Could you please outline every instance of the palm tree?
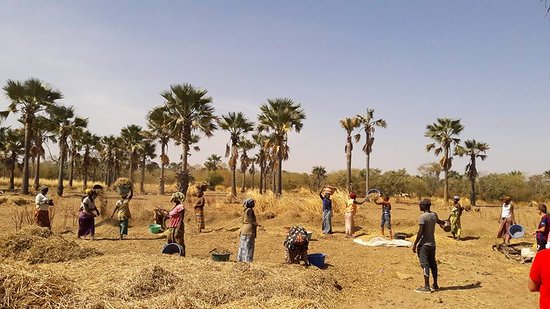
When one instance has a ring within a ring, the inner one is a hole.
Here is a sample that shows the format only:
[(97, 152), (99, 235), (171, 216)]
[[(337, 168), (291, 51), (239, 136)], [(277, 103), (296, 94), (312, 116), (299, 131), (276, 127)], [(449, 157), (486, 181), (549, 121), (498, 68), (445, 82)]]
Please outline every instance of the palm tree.
[(251, 189), (254, 190), (255, 188), (255, 176), (256, 170), (255, 166), (256, 162), (256, 158), (254, 157), (250, 159), (250, 165), (249, 172), (251, 176), (252, 179), (251, 184)]
[(42, 116), (37, 116), (33, 122), (33, 144), (31, 150), (31, 156), (37, 159), (33, 159), (34, 169), (34, 182), (33, 186), (34, 190), (38, 191), (40, 184), (40, 163), (41, 158), (45, 158), (45, 150), (43, 147), (44, 143), (49, 140), (51, 141), (55, 140), (55, 135), (51, 133), (55, 131), (55, 125), (51, 120), (46, 117)]
[[(355, 117), (351, 118), (347, 117), (339, 121), (341, 126), (345, 130), (347, 135), (346, 139), (346, 143), (345, 150), (347, 163), (346, 186), (348, 191), (352, 190), (351, 176), (352, 168), (352, 152), (353, 148), (352, 135), (353, 130), (354, 130), (360, 126), (359, 118)], [(356, 134), (356, 140), (361, 137), (359, 134)]]
[(464, 146), (458, 145), (456, 148), (455, 153), (461, 157), (465, 155), (469, 156), (469, 162), (466, 167), (465, 171), (470, 181), (471, 188), (470, 197), (471, 205), (476, 206), (476, 193), (475, 182), (478, 175), (476, 164), (476, 159), (478, 158), (484, 161), (487, 157), (486, 153), (490, 148), (487, 143), (479, 142), (475, 140), (467, 140), (464, 142)]
[(113, 182), (115, 178), (114, 173), (115, 175), (115, 150), (117, 146), (118, 142), (117, 138), (112, 135), (109, 136), (105, 136), (101, 137), (101, 142), (99, 143), (99, 147), (98, 151), (100, 152), (100, 156), (103, 167), (104, 173), (104, 180), (109, 188)]
[(7, 129), (1, 138), (3, 138), (4, 148), (6, 152), (6, 165), (10, 171), (9, 190), (14, 190), (15, 186), (14, 182), (15, 168), (17, 166), (19, 158), (24, 152), (24, 130), (20, 129)]
[(140, 154), (141, 158), (141, 172), (140, 189), (140, 193), (145, 193), (144, 185), (145, 179), (145, 173), (146, 169), (147, 159), (152, 159), (156, 158), (156, 145), (151, 141), (153, 140), (145, 140), (143, 144), (143, 146), (139, 154)]
[(75, 160), (80, 156), (79, 152), (81, 147), (81, 142), (82, 136), (85, 131), (85, 127), (76, 127), (72, 128), (69, 136), (70, 141), (69, 146), (70, 159), (69, 172), (69, 177), (68, 184), (69, 188), (73, 187), (74, 172), (75, 166)]
[(267, 162), (266, 159), (266, 153), (265, 148), (266, 146), (267, 136), (263, 134), (260, 130), (256, 130), (258, 131), (252, 135), (252, 139), (256, 145), (259, 149), (259, 150), (255, 157), (255, 161), (258, 165), (260, 170), (259, 183), (259, 194), (263, 194), (265, 190)]
[(230, 141), (231, 145), (226, 144), (226, 149), (225, 156), (230, 158), (228, 164), (231, 170), (232, 194), (235, 198), (237, 194), (236, 187), (236, 171), (237, 161), (239, 156), (238, 151), (239, 147), (239, 143), (243, 137), (244, 134), (253, 130), (254, 126), (253, 122), (249, 121), (243, 113), (239, 112), (238, 113), (230, 112), (226, 115), (222, 115), (218, 122), (220, 128), (230, 133)]
[(120, 136), (124, 145), (126, 149), (129, 162), (129, 171), (128, 176), (132, 185), (132, 190), (134, 185), (134, 172), (136, 169), (137, 161), (138, 157), (138, 153), (143, 150), (143, 143), (144, 137), (142, 133), (142, 127), (138, 125), (129, 125), (121, 129)]
[(327, 172), (326, 171), (325, 167), (321, 166), (314, 166), (311, 172), (314, 178), (314, 183), (313, 188), (314, 186), (315, 190), (319, 190), (321, 186), (323, 181), (326, 177)]
[(164, 106), (158, 106), (149, 111), (147, 118), (147, 123), (149, 130), (152, 134), (159, 142), (161, 146), (161, 152), (160, 159), (161, 163), (160, 167), (161, 171), (159, 181), (159, 194), (163, 195), (165, 191), (165, 166), (169, 164), (169, 159), (166, 153), (169, 141), (170, 141), (172, 133), (169, 128), (169, 116), (167, 108)]
[(30, 175), (29, 164), (33, 122), (36, 116), (48, 106), (55, 104), (56, 100), (62, 99), (62, 92), (53, 90), (38, 79), (32, 78), (22, 82), (18, 81), (8, 80), (6, 85), (3, 89), (11, 102), (6, 111), (0, 113), (0, 117), (4, 118), (12, 112), (20, 112), (25, 128), (23, 167), (22, 183), (21, 190), (21, 194), (29, 194), (29, 179)]
[(179, 191), (186, 194), (189, 185), (190, 175), (188, 164), (188, 160), (189, 148), (192, 136), (194, 132), (199, 132), (208, 137), (212, 136), (213, 132), (217, 127), (215, 123), (214, 109), (212, 105), (212, 98), (207, 95), (207, 90), (203, 89), (198, 89), (190, 84), (183, 84), (179, 85), (171, 85), (169, 90), (164, 91), (160, 94), (165, 100), (165, 105), (168, 115), (170, 115), (168, 127), (177, 134), (176, 140), (181, 144), (182, 150), (181, 160), (182, 159), (180, 174), (178, 172), (178, 183)]
[(242, 183), (241, 192), (245, 192), (246, 182), (246, 172), (251, 162), (251, 160), (248, 156), (248, 151), (254, 148), (255, 145), (250, 141), (245, 139), (244, 139), (240, 141), (238, 147), (241, 149), (240, 164), (241, 162), (240, 169), (243, 175)]
[[(365, 182), (366, 180), (365, 189), (365, 195), (369, 189), (370, 167), (370, 154), (371, 154), (375, 138), (374, 137), (375, 128), (378, 127), (382, 128), (386, 128), (387, 124), (385, 120), (381, 119), (374, 119), (374, 114), (375, 110), (368, 108), (366, 115), (357, 115), (361, 128), (365, 133), (365, 143), (362, 150), (366, 155), (366, 159)], [(359, 141), (361, 135), (355, 135), (356, 141)]]
[(215, 154), (211, 154), (207, 159), (207, 160), (204, 164), (205, 167), (207, 171), (211, 171), (212, 172), (217, 170), (218, 169), (221, 162), (221, 156)]
[(440, 158), (439, 162), (444, 172), (444, 200), (446, 204), (448, 200), (448, 173), (452, 165), (452, 159), (451, 146), (460, 144), (460, 139), (455, 136), (460, 134), (465, 127), (460, 123), (460, 119), (438, 118), (436, 122), (427, 126), (426, 129), (425, 136), (435, 141), (435, 143), (426, 144), (426, 149), (428, 152), (433, 150), (435, 155), (438, 156), (443, 152), (443, 156)]
[(300, 132), (306, 117), (301, 105), (288, 98), (277, 98), (275, 99), (268, 99), (266, 104), (261, 105), (260, 108), (261, 113), (258, 117), (260, 128), (272, 132), (273, 136), (276, 141), (276, 145), (275, 149), (277, 156), (277, 194), (282, 194), (282, 160), (288, 157), (288, 133), (294, 129), (298, 133)]
[(49, 113), (49, 118), (55, 126), (55, 130), (59, 147), (59, 169), (57, 191), (57, 196), (62, 196), (64, 189), (63, 181), (66, 158), (68, 146), (68, 138), (73, 131), (87, 126), (87, 119), (76, 117), (72, 106), (67, 107), (60, 105), (51, 105), (45, 110)]
[(88, 131), (85, 131), (82, 136), (81, 141), (84, 152), (83, 157), (82, 167), (83, 169), (82, 173), (83, 179), (83, 190), (87, 189), (87, 183), (89, 175), (89, 170), (91, 158), (91, 153), (93, 149), (101, 149), (100, 142), (101, 141), (100, 137)]

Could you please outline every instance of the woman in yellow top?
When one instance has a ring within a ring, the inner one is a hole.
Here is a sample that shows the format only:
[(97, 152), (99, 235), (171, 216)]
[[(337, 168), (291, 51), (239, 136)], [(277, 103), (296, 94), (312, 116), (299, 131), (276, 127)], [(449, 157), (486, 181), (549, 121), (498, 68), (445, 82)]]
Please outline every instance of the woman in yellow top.
[(128, 224), (130, 217), (131, 219), (131, 214), (129, 208), (129, 203), (133, 196), (133, 192), (131, 189), (128, 195), (122, 195), (120, 200), (117, 201), (116, 206), (111, 217), (112, 219), (116, 212), (118, 217), (119, 223), (120, 239), (123, 239), (123, 235), (128, 235)]
[(356, 213), (357, 209), (357, 205), (364, 204), (356, 201), (356, 195), (354, 192), (350, 192), (349, 195), (349, 199), (347, 200), (347, 204), (345, 212), (345, 231), (346, 237), (350, 238), (353, 237), (354, 227), (354, 217)]

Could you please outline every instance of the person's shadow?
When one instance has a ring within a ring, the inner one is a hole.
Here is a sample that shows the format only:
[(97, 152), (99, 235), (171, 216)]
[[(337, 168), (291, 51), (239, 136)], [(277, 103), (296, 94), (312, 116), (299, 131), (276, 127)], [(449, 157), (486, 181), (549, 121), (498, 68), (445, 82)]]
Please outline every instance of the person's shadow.
[(440, 286), (439, 291), (446, 291), (463, 290), (467, 290), (481, 288), (481, 283), (479, 280), (478, 282), (464, 285), (451, 286), (445, 287), (441, 287)]

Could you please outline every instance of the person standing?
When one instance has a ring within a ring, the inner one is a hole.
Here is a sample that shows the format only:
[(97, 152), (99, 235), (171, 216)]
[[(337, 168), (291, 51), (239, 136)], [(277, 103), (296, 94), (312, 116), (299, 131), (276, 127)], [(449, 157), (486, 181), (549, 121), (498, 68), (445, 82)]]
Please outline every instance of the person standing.
[(184, 202), (186, 197), (183, 193), (179, 192), (175, 192), (171, 197), (170, 202), (174, 203), (174, 207), (172, 209), (168, 214), (169, 218), (169, 226), (167, 237), (167, 243), (176, 243), (182, 247), (182, 256), (185, 256), (184, 231), (184, 217), (185, 209), (182, 203)]
[(542, 251), (540, 250), (546, 249), (546, 246), (550, 229), (550, 219), (547, 215), (547, 206), (544, 204), (539, 204), (538, 208), (538, 212), (541, 219), (537, 229), (533, 234), (536, 236), (537, 246), (537, 251)]
[(386, 196), (383, 197), (383, 201), (379, 203), (379, 202), (375, 201), (375, 204), (380, 205), (382, 206), (381, 225), (381, 236), (384, 236), (384, 226), (387, 226), (389, 233), (390, 240), (391, 239), (393, 239), (393, 232), (391, 222), (391, 203), (389, 202), (390, 198), (387, 194)]
[(536, 254), (535, 258), (532, 264), (530, 271), (528, 285), (528, 289), (532, 292), (540, 292), (539, 303), (539, 308), (544, 309), (550, 309), (550, 250), (542, 250)]
[(460, 201), (460, 197), (458, 196), (454, 196), (454, 204), (449, 217), (449, 220), (451, 224), (451, 232), (453, 239), (460, 240), (461, 232), (461, 216), (463, 212), (464, 209), (459, 202)]
[(319, 194), (319, 195), (322, 201), (322, 230), (323, 234), (332, 234), (332, 201), (328, 192), (323, 193), (322, 190)]
[(99, 216), (100, 214), (99, 210), (95, 207), (95, 199), (97, 195), (96, 191), (92, 189), (86, 189), (86, 195), (83, 199), (81, 204), (79, 216), (79, 224), (77, 238), (84, 237), (90, 235), (92, 241), (95, 237), (95, 216)]
[(255, 245), (255, 240), (257, 232), (257, 227), (260, 226), (257, 222), (255, 214), (253, 209), (255, 205), (255, 199), (249, 198), (242, 203), (245, 208), (243, 218), (243, 224), (240, 231), (240, 242), (238, 250), (237, 259), (240, 262), (252, 262), (254, 253)]
[[(429, 199), (424, 199), (419, 204), (420, 211), (423, 212), (418, 221), (419, 223), (419, 229), (414, 243), (412, 247), (412, 251), (418, 254), (420, 265), (423, 271), (424, 282), (424, 286), (416, 289), (415, 292), (424, 293), (431, 293), (431, 292), (439, 289), (438, 282), (438, 268), (436, 258), (435, 224), (443, 225), (444, 221), (440, 220), (435, 212), (430, 212), (431, 202)], [(429, 282), (430, 270), (433, 278), (433, 286), (430, 288)]]
[(129, 207), (129, 203), (133, 196), (133, 192), (130, 188), (130, 192), (127, 194), (121, 195), (121, 200), (117, 201), (116, 206), (111, 217), (112, 219), (116, 212), (119, 222), (119, 236), (122, 241), (124, 235), (128, 235), (128, 226), (131, 215)]
[(198, 232), (200, 233), (205, 229), (204, 212), (205, 201), (204, 194), (202, 190), (198, 190), (200, 191), (197, 194), (198, 198), (194, 205), (194, 209), (196, 220), (198, 227)]
[(511, 225), (515, 224), (514, 209), (512, 202), (512, 198), (509, 196), (505, 196), (503, 199), (503, 203), (501, 212), (499, 229), (497, 234), (497, 238), (503, 238), (503, 244), (510, 244), (511, 235), (509, 233), (509, 229)]
[(345, 231), (346, 237), (351, 238), (353, 237), (354, 229), (354, 217), (357, 211), (357, 205), (363, 204), (356, 201), (356, 199), (357, 195), (353, 192), (349, 192), (349, 198), (347, 201), (347, 205), (344, 216), (345, 216)]
[(51, 230), (51, 226), (49, 214), (49, 208), (53, 206), (53, 201), (46, 196), (49, 190), (47, 186), (40, 186), (40, 192), (36, 195), (35, 200), (36, 209), (34, 219), (35, 217), (35, 222), (38, 226), (45, 227)]

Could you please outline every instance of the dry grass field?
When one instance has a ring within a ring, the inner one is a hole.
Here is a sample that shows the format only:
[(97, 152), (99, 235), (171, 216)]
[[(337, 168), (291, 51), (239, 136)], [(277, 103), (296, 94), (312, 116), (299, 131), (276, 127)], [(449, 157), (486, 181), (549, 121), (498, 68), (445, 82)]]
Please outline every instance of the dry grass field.
[[(157, 206), (169, 208), (169, 196), (136, 195), (130, 204), (132, 213), (128, 239), (118, 241), (118, 223), (105, 217), (96, 219), (96, 241), (76, 240), (77, 216), (80, 194), (71, 192), (62, 198), (54, 197), (55, 205), (53, 236), (42, 241), (40, 250), (15, 257), (4, 252), (5, 258), (0, 258), (0, 307), (27, 308), (195, 308), (488, 308), (536, 308), (539, 294), (527, 292), (527, 281), (530, 264), (521, 264), (490, 248), (501, 240), (495, 239), (500, 208), (487, 205), (463, 214), (463, 241), (454, 241), (440, 228), (436, 232), (441, 291), (429, 294), (418, 294), (413, 291), (423, 282), (417, 258), (410, 248), (374, 248), (362, 246), (345, 237), (342, 212), (345, 195), (335, 196), (336, 211), (333, 223), (334, 235), (321, 235), (320, 200), (316, 194), (304, 191), (285, 195), (281, 199), (249, 193), (257, 199), (256, 213), (262, 227), (258, 231), (254, 262), (249, 265), (235, 262), (242, 208), (241, 204), (228, 204), (226, 194), (207, 194), (207, 204), (205, 208), (206, 233), (196, 233), (190, 198), (186, 202), (189, 210), (186, 215), (186, 235), (187, 258), (159, 254), (165, 239), (149, 233), (147, 226), (152, 220), (152, 209)], [(33, 246), (32, 229), (22, 228), (18, 239), (12, 235), (20, 225), (24, 227), (32, 217), (32, 204), (25, 205), (25, 201), (33, 198), (6, 194), (0, 198), (0, 245), (11, 241), (11, 251)], [(285, 228), (296, 223), (314, 232), (308, 253), (327, 253), (327, 269), (283, 264)], [(415, 233), (417, 228), (418, 206), (411, 200), (393, 201), (392, 217), (394, 232)], [(356, 215), (356, 235), (369, 238), (379, 235), (380, 206), (365, 202)], [(537, 222), (536, 209), (525, 205), (517, 205), (518, 222), (527, 227), (527, 235), (531, 234)], [(209, 253), (215, 248), (228, 248), (232, 253), (230, 262), (212, 262)], [(117, 197), (114, 193), (107, 193), (102, 215), (111, 215)], [(444, 218), (450, 210), (436, 202), (433, 210)], [(531, 235), (515, 241), (534, 243)]]

